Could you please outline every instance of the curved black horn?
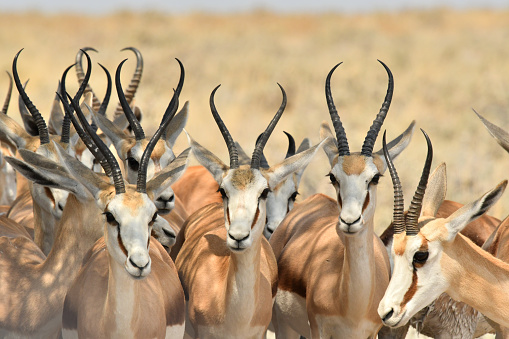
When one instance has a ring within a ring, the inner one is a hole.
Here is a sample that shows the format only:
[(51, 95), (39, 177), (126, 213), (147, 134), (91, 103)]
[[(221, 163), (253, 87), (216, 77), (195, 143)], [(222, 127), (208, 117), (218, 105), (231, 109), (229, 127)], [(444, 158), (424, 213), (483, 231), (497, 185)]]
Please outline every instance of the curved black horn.
[(382, 61), (377, 60), (382, 64), (386, 71), (388, 75), (388, 86), (386, 95), (383, 103), (381, 108), (367, 134), (362, 147), (361, 154), (367, 156), (372, 156), (372, 153), (375, 142), (382, 125), (387, 114), (390, 106), (393, 94), (394, 86), (394, 81), (392, 73), (390, 70)]
[(125, 193), (125, 186), (120, 167), (114, 156), (109, 149), (95, 132), (89, 124), (79, 106), (79, 104), (72, 100), (72, 104), (84, 129), (90, 136), (99, 150), (104, 156), (110, 166), (112, 175), (114, 182), (116, 194), (120, 194)]
[(117, 92), (123, 111), (126, 116), (133, 131), (135, 135), (136, 140), (141, 140), (145, 139), (145, 135), (141, 125), (131, 109), (127, 100), (123, 92), (120, 80), (120, 72), (123, 64), (128, 60), (124, 59), (117, 68), (115, 77)]
[(402, 186), (398, 175), (388, 151), (386, 141), (386, 131), (384, 131), (383, 138), (383, 151), (387, 164), (391, 177), (393, 183), (394, 195), (394, 203), (393, 220), (394, 234), (404, 233), (405, 229), (404, 202)]
[(156, 144), (177, 112), (179, 100), (178, 96), (179, 96), (183, 85), (184, 79), (184, 68), (182, 64), (179, 59), (175, 59), (178, 61), (180, 67), (181, 73), (177, 90), (175, 90), (169, 105), (163, 117), (159, 127), (147, 145), (141, 158), (140, 163), (137, 180), (137, 191), (141, 193), (146, 193), (147, 172), (149, 160), (153, 150)]
[(295, 155), (296, 149), (295, 141), (292, 135), (290, 134), (285, 131), (283, 132), (287, 135), (289, 143), (287, 153), (285, 157), (285, 159), (294, 155)]
[[(85, 76), (84, 71), (83, 73), (82, 58), (83, 54), (87, 51), (92, 51), (97, 53), (98, 52), (95, 48), (91, 47), (84, 47), (78, 51), (75, 61), (76, 67), (76, 71), (79, 85), (80, 84), (82, 84), (84, 80)], [(86, 91), (92, 93), (92, 102), (94, 111), (97, 112), (101, 104), (101, 103), (95, 94), (93, 90), (87, 81)]]
[[(81, 52), (86, 55), (87, 61), (87, 71), (73, 100), (79, 103), (79, 99), (80, 100), (88, 85), (88, 82), (90, 78), (92, 65), (91, 60), (88, 54), (84, 51)], [(69, 143), (70, 135), (70, 126), (71, 122), (70, 119), (70, 115), (65, 114), (62, 124), (61, 142), (65, 143)], [(68, 71), (75, 65), (70, 65), (64, 72), (62, 76), (60, 84), (61, 84), (61, 99), (66, 100), (67, 98), (66, 86), (65, 84), (66, 78)], [(71, 108), (71, 116), (73, 112)], [(69, 109), (71, 107), (68, 105)]]
[[(122, 51), (129, 50), (133, 52), (136, 56), (137, 61), (135, 71), (132, 77), (129, 85), (125, 93), (126, 99), (129, 105), (130, 105), (133, 99), (138, 88), (139, 84), (141, 80), (143, 69), (143, 58), (141, 52), (137, 49), (133, 47), (128, 47), (121, 50)], [(119, 103), (115, 111), (115, 116), (123, 113), (123, 106)]]
[(65, 114), (72, 123), (74, 126), (76, 131), (86, 146), (98, 161), (108, 177), (112, 177), (112, 171), (110, 165), (105, 157), (101, 152), (92, 139), (83, 129), (74, 116), (74, 109), (70, 107), (67, 98), (71, 99), (67, 92), (65, 94), (67, 99), (64, 100), (61, 94), (57, 92), (57, 95), (62, 103), (64, 107)]
[(406, 218), (406, 235), (414, 235), (418, 234), (419, 230), (418, 225), (418, 220), (422, 207), (423, 198), (425, 193), (430, 172), (432, 162), (433, 154), (433, 150), (431, 142), (429, 137), (424, 130), (421, 130), (426, 139), (428, 151), (425, 163), (419, 183), (412, 200)]
[(256, 145), (252, 157), (251, 164), (251, 168), (256, 169), (260, 168), (261, 159), (261, 155), (266, 144), (269, 138), (285, 109), (287, 101), (286, 93), (283, 87), (278, 83), (278, 85), (280, 88), (283, 96), (281, 105), (280, 106), (274, 117), (269, 124), (263, 134), (259, 141)]
[(338, 66), (342, 64), (342, 62), (334, 66), (328, 74), (326, 80), (325, 91), (326, 99), (329, 111), (333, 125), (336, 135), (338, 147), (339, 155), (340, 156), (350, 155), (349, 147), (347, 137), (339, 116), (336, 109), (331, 92), (330, 84), (330, 80), (333, 73)]
[[(263, 168), (267, 169), (270, 168), (270, 167), (266, 158), (264, 155), (263, 151), (262, 150), (260, 162), (260, 167)], [(257, 138), (255, 143), (255, 147), (257, 143), (258, 144), (263, 134), (262, 132)]]
[(104, 71), (107, 77), (107, 87), (106, 92), (100, 107), (97, 113), (103, 115), (103, 117), (106, 113), (106, 110), (109, 103), (110, 98), (112, 89), (112, 80), (109, 72), (103, 65), (99, 63), (99, 65)]
[(226, 143), (228, 149), (230, 160), (230, 169), (239, 168), (238, 156), (238, 152), (235, 145), (234, 141), (226, 126), (220, 117), (215, 106), (214, 102), (214, 98), (216, 90), (222, 85), (218, 85), (212, 92), (210, 96), (210, 106), (212, 114)]
[(7, 114), (8, 108), (10, 102), (12, 91), (13, 84), (13, 80), (11, 75), (10, 73), (6, 71), (6, 72), (9, 77), (9, 85), (8, 90), (4, 103), (1, 113), (6, 114)]
[(15, 83), (19, 93), (25, 105), (33, 117), (38, 129), (41, 144), (47, 144), (50, 142), (48, 129), (44, 119), (39, 111), (29, 98), (24, 89), (19, 78), (17, 70), (17, 60), (19, 55), (23, 49), (21, 49), (16, 55), (13, 61), (12, 69)]

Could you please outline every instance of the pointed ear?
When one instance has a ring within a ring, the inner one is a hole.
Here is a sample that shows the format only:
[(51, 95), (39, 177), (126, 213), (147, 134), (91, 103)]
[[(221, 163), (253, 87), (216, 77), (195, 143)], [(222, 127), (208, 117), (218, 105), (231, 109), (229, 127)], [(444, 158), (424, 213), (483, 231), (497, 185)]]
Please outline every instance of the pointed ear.
[(445, 226), (448, 231), (447, 239), (444, 241), (452, 241), (458, 232), (459, 233), (468, 224), (476, 219), (486, 212), (489, 208), (497, 202), (503, 193), (507, 185), (507, 180), (504, 180), (493, 189), (484, 194), (481, 198), (459, 209), (451, 215), (445, 220)]
[(147, 192), (151, 192), (154, 199), (157, 199), (162, 193), (164, 191), (181, 177), (187, 168), (189, 160), (189, 155), (192, 148), (187, 148), (175, 159), (147, 183)]
[(35, 183), (49, 187), (65, 190), (73, 194), (79, 199), (90, 199), (90, 195), (86, 189), (75, 179), (68, 173), (64, 167), (49, 159), (39, 154), (20, 148), (19, 153), (23, 159), (23, 161), (12, 157), (6, 157), (6, 160), (18, 171), (24, 176)]
[(171, 149), (175, 144), (176, 140), (185, 127), (188, 119), (189, 113), (189, 103), (190, 102), (186, 101), (181, 111), (176, 114), (167, 127), (165, 131), (165, 138), (168, 145)]
[(435, 217), (438, 210), (444, 200), (446, 195), (447, 187), (446, 164), (442, 162), (432, 173), (429, 178), (424, 197), (423, 198), (422, 210), (421, 215), (426, 216)]
[(238, 152), (239, 162), (240, 165), (249, 165), (251, 161), (251, 159), (243, 149), (239, 143), (237, 142), (235, 142), (235, 146), (236, 146)]
[(186, 132), (193, 153), (195, 157), (201, 165), (205, 167), (212, 175), (216, 181), (220, 186), (223, 179), (223, 175), (228, 171), (229, 167), (225, 164), (217, 157), (212, 153), (198, 143)]
[(119, 129), (123, 131), (127, 129), (129, 126), (129, 122), (125, 114), (119, 114), (114, 116), (113, 124)]
[(32, 136), (27, 133), (22, 126), (21, 126), (11, 118), (5, 114), (0, 114), (0, 140), (14, 146), (18, 149), (25, 148), (27, 144), (31, 140)]
[(509, 152), (509, 135), (506, 131), (490, 122), (474, 110), (474, 112), (482, 122), (488, 131), (496, 140), (498, 144), (508, 152)]
[[(48, 123), (48, 130), (50, 134), (57, 135), (61, 135), (64, 114), (57, 94), (55, 96), (51, 110), (50, 117)], [(57, 93), (60, 93), (60, 81), (58, 84)]]
[(108, 177), (92, 171), (82, 163), (72, 156), (67, 153), (61, 146), (54, 142), (57, 153), (62, 164), (71, 175), (92, 194), (92, 195), (96, 200), (101, 191), (107, 190), (113, 185), (106, 181), (112, 181)]
[(337, 142), (327, 122), (323, 121), (320, 128), (320, 138), (326, 140), (325, 145), (324, 143), (323, 148), (329, 160), (330, 165), (332, 166), (335, 158), (337, 157), (339, 152), (338, 151)]
[[(391, 158), (393, 160), (407, 147), (412, 137), (415, 127), (415, 119), (404, 132), (396, 138), (387, 144), (388, 151)], [(374, 154), (377, 154), (383, 162), (384, 167), (380, 174), (383, 174), (387, 168), (387, 164), (385, 158), (383, 154), (383, 148)]]
[(289, 175), (307, 166), (317, 151), (319, 149), (325, 144), (326, 144), (329, 138), (323, 140), (318, 144), (302, 152), (296, 154), (286, 159), (279, 164), (271, 167), (264, 172), (268, 177), (269, 187), (272, 189), (280, 183)]
[(126, 154), (122, 154), (126, 144), (130, 143), (132, 137), (124, 133), (125, 132), (112, 122), (106, 117), (100, 114), (96, 114), (92, 111), (93, 119), (97, 125), (106, 136), (110, 139), (114, 146), (117, 152), (123, 160), (124, 158), (125, 160)]
[(296, 152), (297, 153), (299, 153), (310, 148), (311, 147), (311, 143), (309, 139), (310, 138), (304, 138), (300, 145), (299, 146)]

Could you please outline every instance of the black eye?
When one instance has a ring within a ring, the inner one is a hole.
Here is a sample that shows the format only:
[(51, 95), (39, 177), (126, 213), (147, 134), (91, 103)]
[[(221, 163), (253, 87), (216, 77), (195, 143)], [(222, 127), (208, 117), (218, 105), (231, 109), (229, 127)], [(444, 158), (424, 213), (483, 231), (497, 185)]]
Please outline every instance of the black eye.
[(128, 157), (127, 160), (129, 168), (133, 171), (138, 171), (139, 167), (139, 162), (132, 157)]
[(423, 265), (427, 260), (429, 256), (429, 252), (427, 251), (418, 251), (414, 254), (413, 259), (413, 263), (414, 265), (419, 267)]
[(259, 199), (263, 200), (267, 199), (268, 193), (269, 195), (270, 190), (269, 188), (265, 188), (262, 192), (259, 198)]
[(289, 200), (290, 200), (294, 202), (295, 202), (296, 199), (298, 194), (299, 194), (297, 191), (293, 193), (289, 198)]
[(118, 223), (115, 219), (115, 218), (112, 213), (108, 212), (106, 212), (102, 213), (106, 216), (106, 219), (108, 223), (118, 225)]
[(382, 176), (381, 174), (377, 173), (371, 180), (370, 184), (375, 185), (377, 185), (378, 184), (380, 179)]
[(220, 188), (216, 191), (219, 192), (221, 194), (222, 198), (222, 199), (226, 199), (227, 197), (226, 193), (223, 188), (219, 187)]
[(326, 175), (330, 177), (329, 178), (332, 184), (336, 184), (337, 182), (337, 180), (335, 176), (331, 173), (330, 173)]

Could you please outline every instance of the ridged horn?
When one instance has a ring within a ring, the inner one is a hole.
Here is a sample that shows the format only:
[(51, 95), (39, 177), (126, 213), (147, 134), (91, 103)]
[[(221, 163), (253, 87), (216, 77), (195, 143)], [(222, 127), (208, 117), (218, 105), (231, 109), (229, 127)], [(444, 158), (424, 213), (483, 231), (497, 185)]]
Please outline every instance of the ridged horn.
[[(81, 53), (86, 55), (87, 61), (87, 72), (83, 78), (79, 88), (73, 99), (74, 101), (79, 102), (88, 85), (91, 74), (92, 65), (91, 60), (88, 54), (84, 51)], [(62, 124), (61, 138), (61, 142), (65, 143), (69, 143), (70, 137), (70, 126), (71, 122), (70, 117), (73, 112), (69, 105), (67, 105), (71, 110), (71, 114), (69, 115), (65, 114)], [(65, 85), (67, 73), (74, 65), (70, 65), (64, 72), (61, 79), (60, 86), (60, 97), (62, 101), (67, 99), (66, 85)]]
[(285, 109), (287, 101), (286, 93), (283, 87), (278, 83), (278, 85), (280, 88), (283, 96), (281, 105), (280, 106), (274, 117), (269, 124), (266, 129), (263, 133), (259, 141), (256, 145), (252, 156), (251, 165), (251, 169), (259, 169), (261, 161), (261, 155), (266, 144), (269, 138)]
[(405, 232), (404, 200), (402, 186), (398, 174), (390, 156), (387, 148), (386, 137), (386, 131), (384, 131), (383, 138), (383, 151), (387, 164), (391, 177), (393, 183), (394, 195), (394, 203), (393, 220), (394, 234), (399, 234)]
[(367, 134), (365, 139), (361, 150), (361, 154), (367, 156), (371, 157), (376, 139), (386, 116), (388, 112), (391, 102), (393, 94), (394, 88), (394, 81), (392, 73), (390, 70), (382, 61), (377, 60), (382, 64), (386, 71), (388, 75), (388, 86), (386, 95), (383, 103), (381, 108)]
[(47, 144), (50, 142), (48, 129), (44, 119), (39, 111), (29, 98), (24, 89), (19, 78), (17, 70), (17, 60), (20, 54), (23, 49), (21, 49), (16, 55), (13, 61), (12, 69), (15, 83), (19, 93), (25, 105), (33, 117), (37, 127), (41, 144)]
[(153, 150), (156, 144), (160, 138), (175, 115), (178, 109), (179, 100), (178, 96), (180, 95), (184, 80), (184, 75), (185, 73), (183, 65), (180, 60), (176, 59), (180, 65), (181, 74), (177, 88), (177, 90), (175, 90), (169, 105), (163, 117), (159, 127), (147, 145), (141, 158), (140, 163), (137, 180), (137, 191), (141, 193), (146, 193), (147, 175), (148, 164)]
[(111, 169), (112, 176), (114, 183), (116, 194), (120, 194), (125, 193), (125, 186), (120, 167), (113, 154), (91, 127), (82, 111), (78, 103), (71, 99), (71, 102), (85, 131), (89, 134), (98, 150), (103, 154), (107, 161)]
[(292, 135), (291, 134), (284, 131), (284, 132), (288, 138), (289, 143), (287, 153), (285, 157), (285, 159), (294, 155), (295, 155), (296, 151), (296, 146), (295, 141)]
[[(98, 52), (95, 48), (91, 47), (84, 47), (78, 51), (75, 61), (76, 63), (76, 72), (79, 84), (82, 84), (85, 77), (82, 64), (82, 57), (84, 53), (84, 52), (89, 51)], [(100, 106), (101, 106), (101, 103), (91, 87), (87, 82), (86, 92), (91, 92), (92, 94), (92, 107), (96, 113), (98, 111)]]
[(7, 114), (7, 113), (11, 97), (12, 93), (13, 84), (13, 80), (11, 75), (10, 73), (6, 71), (7, 74), (9, 78), (9, 85), (6, 97), (4, 103), (1, 113), (8, 115)]
[(348, 142), (344, 128), (341, 121), (334, 103), (331, 91), (330, 82), (331, 77), (333, 73), (338, 66), (342, 64), (342, 62), (334, 66), (328, 74), (326, 79), (325, 90), (326, 99), (329, 111), (335, 132), (338, 146), (339, 157), (340, 156), (350, 155), (349, 147)]
[(110, 166), (103, 154), (99, 150), (99, 149), (95, 144), (90, 136), (83, 129), (74, 116), (74, 109), (69, 106), (68, 100), (68, 95), (69, 94), (65, 93), (66, 99), (63, 98), (61, 94), (57, 92), (57, 95), (62, 103), (64, 107), (65, 114), (72, 123), (76, 131), (86, 146), (94, 156), (100, 164), (104, 171), (107, 176), (112, 177), (112, 171)]
[(135, 135), (136, 140), (141, 140), (145, 139), (145, 134), (138, 120), (131, 109), (127, 100), (123, 92), (120, 80), (120, 75), (121, 69), (123, 65), (127, 59), (124, 59), (117, 68), (116, 73), (115, 79), (118, 97), (124, 113), (126, 116), (133, 131)]
[[(267, 169), (270, 168), (270, 167), (266, 158), (263, 152), (262, 150), (260, 162), (260, 167), (263, 168)], [(257, 138), (255, 143), (255, 147), (257, 143), (258, 144), (263, 134), (262, 132)]]
[[(136, 56), (137, 61), (135, 71), (132, 77), (129, 85), (125, 93), (126, 99), (129, 105), (130, 105), (134, 97), (140, 82), (142, 76), (143, 68), (143, 58), (141, 52), (137, 49), (133, 47), (128, 47), (121, 50), (122, 51), (128, 50), (133, 51)], [(123, 113), (123, 107), (121, 103), (119, 103), (115, 111), (115, 116)]]
[(418, 234), (419, 230), (418, 225), (418, 219), (422, 208), (422, 204), (430, 172), (433, 156), (433, 150), (431, 142), (429, 137), (425, 131), (421, 129), (426, 139), (428, 151), (425, 163), (419, 183), (412, 200), (406, 218), (406, 234), (410, 236)]
[(239, 167), (238, 154), (234, 141), (226, 126), (220, 117), (215, 106), (214, 101), (214, 97), (217, 90), (221, 85), (217, 85), (219, 86), (215, 87), (210, 96), (210, 106), (212, 114), (226, 143), (228, 149), (230, 160), (230, 168), (234, 169)]

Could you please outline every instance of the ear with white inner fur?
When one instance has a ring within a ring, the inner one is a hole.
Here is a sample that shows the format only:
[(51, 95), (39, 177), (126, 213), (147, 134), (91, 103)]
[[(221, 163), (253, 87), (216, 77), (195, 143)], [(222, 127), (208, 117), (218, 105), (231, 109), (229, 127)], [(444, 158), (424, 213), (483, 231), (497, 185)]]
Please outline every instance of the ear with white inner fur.
[(119, 155), (124, 146), (128, 141), (131, 137), (125, 134), (123, 130), (118, 127), (106, 117), (100, 114), (96, 114), (92, 112), (93, 119), (97, 125), (103, 132), (112, 142)]
[(493, 189), (484, 194), (481, 198), (459, 209), (451, 215), (445, 220), (445, 226), (448, 231), (448, 235), (446, 241), (452, 241), (456, 235), (458, 233), (468, 224), (476, 219), (486, 212), (490, 207), (496, 203), (503, 193), (507, 185), (507, 180), (504, 180)]
[(163, 134), (169, 147), (172, 148), (175, 144), (176, 140), (183, 130), (187, 122), (189, 114), (189, 103), (190, 102), (186, 101), (181, 111), (176, 114), (173, 118)]
[(287, 158), (279, 164), (271, 167), (263, 173), (268, 176), (268, 183), (270, 188), (272, 189), (285, 179), (288, 175), (301, 169), (302, 168), (307, 166), (314, 156), (319, 148), (326, 144), (329, 139), (329, 138), (323, 140), (318, 144), (312, 147), (307, 150)]
[(201, 165), (205, 167), (212, 175), (218, 184), (221, 185), (224, 173), (230, 168), (225, 164), (217, 157), (212, 153), (198, 143), (186, 132), (193, 153), (195, 157)]
[(436, 168), (430, 176), (428, 182), (423, 200), (421, 215), (426, 216), (435, 217), (438, 210), (440, 206), (444, 200), (446, 195), (447, 187), (446, 164), (442, 163)]
[[(402, 151), (406, 148), (411, 140), (415, 127), (415, 119), (405, 131), (396, 138), (387, 144), (387, 148), (389, 152), (390, 158), (394, 161), (396, 157), (400, 155)], [(383, 149), (382, 149), (375, 153), (380, 156), (381, 160), (383, 161), (384, 167), (380, 174), (383, 174), (387, 168), (386, 160), (383, 154)]]
[(79, 161), (65, 152), (61, 146), (54, 142), (60, 161), (71, 175), (78, 181), (91, 193), (94, 198), (98, 198), (98, 193), (101, 191), (107, 190), (112, 184), (105, 182), (104, 176), (94, 172)]
[(304, 138), (300, 145), (299, 146), (296, 152), (297, 153), (299, 153), (310, 148), (312, 146), (310, 140), (308, 138)]
[(235, 142), (235, 146), (237, 150), (238, 154), (239, 162), (240, 165), (246, 165), (250, 164), (251, 160), (251, 159), (243, 149), (239, 143), (237, 142)]
[(482, 122), (485, 126), (491, 135), (496, 139), (497, 143), (501, 146), (508, 152), (509, 152), (509, 133), (489, 121), (482, 116), (474, 110), (474, 112)]
[(90, 199), (90, 193), (74, 178), (68, 173), (64, 167), (45, 157), (34, 152), (21, 149), (19, 154), (23, 157), (24, 161), (10, 157), (6, 157), (6, 160), (18, 171), (24, 176), (35, 183), (45, 186), (67, 191), (75, 195), (78, 199), (83, 200)]
[(26, 130), (11, 118), (5, 114), (0, 114), (0, 141), (6, 142), (12, 145), (15, 145), (18, 149), (25, 148), (28, 139), (32, 137), (25, 131)]
[(338, 149), (337, 142), (327, 122), (323, 121), (321, 125), (320, 130), (320, 135), (321, 139), (326, 139), (326, 143), (322, 146), (329, 160), (330, 166), (331, 164), (332, 167), (334, 159), (339, 155)]
[(191, 148), (188, 148), (181, 153), (181, 154), (162, 170), (154, 176), (151, 180), (147, 182), (147, 192), (151, 192), (153, 194), (153, 198), (157, 199), (164, 191), (181, 177), (185, 171), (188, 165)]

